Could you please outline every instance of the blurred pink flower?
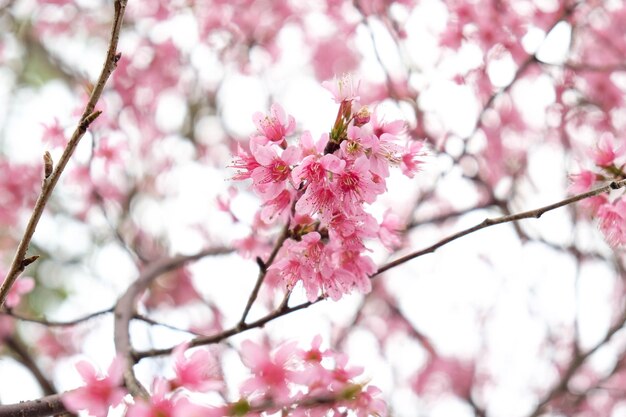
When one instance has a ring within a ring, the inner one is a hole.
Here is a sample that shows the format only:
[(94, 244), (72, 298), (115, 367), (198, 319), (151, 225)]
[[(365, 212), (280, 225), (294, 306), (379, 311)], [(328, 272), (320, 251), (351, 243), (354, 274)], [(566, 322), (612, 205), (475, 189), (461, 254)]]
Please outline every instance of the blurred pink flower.
[(183, 387), (195, 391), (201, 391), (218, 390), (223, 386), (223, 382), (217, 361), (214, 358), (209, 349), (205, 348), (196, 349), (188, 355), (184, 355), (189, 346), (189, 343), (183, 343), (175, 348), (172, 354), (174, 361), (174, 369), (176, 376), (171, 382), (172, 387)]
[(82, 378), (86, 385), (62, 395), (62, 400), (66, 408), (72, 412), (77, 412), (81, 410), (87, 410), (89, 414), (96, 417), (105, 416), (108, 414), (109, 407), (118, 405), (126, 394), (126, 390), (121, 387), (123, 371), (123, 360), (118, 357), (113, 360), (108, 370), (106, 376), (97, 371), (92, 364), (87, 361), (80, 361), (75, 365)]

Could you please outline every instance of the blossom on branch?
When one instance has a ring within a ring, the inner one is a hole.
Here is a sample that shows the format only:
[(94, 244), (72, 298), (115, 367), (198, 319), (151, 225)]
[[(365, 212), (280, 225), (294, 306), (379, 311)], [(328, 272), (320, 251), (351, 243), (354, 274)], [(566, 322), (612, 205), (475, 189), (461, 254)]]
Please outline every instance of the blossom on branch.
[(233, 179), (239, 180), (252, 179), (251, 189), (262, 199), (260, 216), (262, 220), (270, 222), (279, 220), (289, 225), (288, 238), (279, 246), (276, 258), (267, 271), (270, 282), (282, 281), (286, 289), (292, 289), (298, 282), (302, 282), (308, 299), (313, 302), (320, 294), (336, 300), (355, 290), (366, 294), (371, 288), (369, 278), (377, 269), (367, 254), (366, 240), (383, 238), (388, 246), (392, 246), (393, 236), (388, 230), (378, 234), (379, 227), (388, 228), (389, 224), (380, 225), (366, 210), (366, 205), (373, 204), (385, 190), (390, 167), (399, 167), (406, 176), (413, 177), (422, 162), (419, 158), (424, 154), (423, 142), (411, 141), (404, 148), (399, 142), (405, 130), (403, 121), (384, 121), (377, 108), (371, 113), (366, 106), (354, 105), (354, 101), (359, 99), (358, 90), (359, 83), (348, 74), (340, 79), (322, 84), (332, 92), (339, 106), (333, 127), (315, 143), (309, 132), (304, 132), (296, 143), (288, 143), (282, 138), (293, 129), (281, 106), (272, 105), (272, 117), (255, 114), (255, 124), (266, 136), (251, 136), (249, 153), (239, 148), (233, 167), (239, 169)]
[(121, 387), (123, 371), (123, 360), (117, 356), (110, 365), (106, 374), (99, 373), (94, 366), (89, 362), (85, 360), (80, 361), (75, 365), (85, 384), (84, 386), (66, 393), (62, 395), (62, 400), (66, 408), (72, 412), (77, 412), (81, 410), (85, 410), (91, 415), (97, 417), (103, 417), (107, 415), (110, 406), (115, 406), (119, 404), (127, 393), (125, 389)]

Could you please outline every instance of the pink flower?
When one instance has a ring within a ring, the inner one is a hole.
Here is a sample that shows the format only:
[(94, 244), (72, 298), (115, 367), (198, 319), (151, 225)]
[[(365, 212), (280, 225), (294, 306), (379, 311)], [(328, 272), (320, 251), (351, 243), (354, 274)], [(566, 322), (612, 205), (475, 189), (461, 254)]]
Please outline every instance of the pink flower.
[(62, 400), (66, 408), (72, 412), (77, 412), (80, 410), (87, 410), (89, 414), (98, 417), (107, 415), (110, 406), (114, 406), (118, 405), (126, 394), (126, 390), (121, 387), (123, 368), (123, 360), (120, 358), (115, 358), (110, 365), (106, 376), (96, 371), (92, 364), (86, 361), (80, 361), (75, 365), (82, 378), (86, 385), (62, 395)]
[(422, 142), (412, 141), (407, 144), (406, 148), (401, 157), (400, 166), (403, 174), (409, 178), (413, 178), (416, 172), (418, 172), (423, 161), (417, 158), (424, 156), (424, 146)]
[(360, 81), (355, 81), (350, 74), (344, 74), (340, 79), (336, 79), (332, 81), (323, 81), (322, 86), (331, 92), (336, 103), (340, 103), (348, 101), (359, 100), (358, 89), (359, 89)]
[(257, 161), (251, 154), (247, 152), (239, 145), (238, 146), (237, 155), (234, 159), (232, 163), (229, 167), (238, 169), (237, 173), (231, 178), (234, 180), (243, 180), (247, 179), (251, 177), (251, 173), (260, 165)]
[(337, 197), (341, 200), (344, 210), (348, 213), (356, 213), (360, 210), (356, 207), (364, 202), (371, 203), (375, 200), (377, 195), (385, 192), (385, 186), (384, 182), (375, 181), (373, 176), (369, 170), (370, 165), (367, 157), (363, 156), (355, 160), (354, 163), (341, 172), (337, 174), (336, 184), (335, 189), (337, 193)]
[(142, 399), (137, 400), (134, 404), (130, 405), (127, 412), (126, 417), (176, 417), (177, 405), (175, 399), (171, 397), (166, 397), (167, 391), (167, 382), (162, 379), (157, 379), (153, 385), (153, 394), (150, 396), (149, 403)]
[(313, 68), (317, 79), (321, 81), (332, 77), (336, 74), (348, 72), (354, 70), (358, 65), (360, 60), (355, 52), (355, 48), (349, 46), (348, 42), (337, 42), (336, 36), (342, 35), (336, 34), (328, 39), (320, 41), (315, 47), (312, 59)]
[(5, 302), (6, 307), (11, 308), (16, 307), (19, 303), (21, 299), (22, 295), (29, 293), (35, 286), (35, 280), (30, 277), (21, 277), (16, 280), (13, 285), (10, 289)]
[(267, 141), (280, 143), (288, 135), (295, 131), (295, 120), (292, 116), (288, 116), (279, 104), (276, 103), (271, 106), (269, 117), (260, 112), (256, 112), (253, 116), (253, 120), (258, 129), (261, 134), (261, 144), (267, 143)]
[(271, 199), (277, 196), (284, 188), (291, 175), (291, 166), (300, 160), (300, 151), (298, 147), (291, 146), (284, 150), (280, 156), (273, 147), (260, 145), (252, 148), (254, 156), (260, 165), (252, 172), (251, 177), (253, 181), (253, 187), (254, 191), (265, 199)]
[(388, 250), (392, 251), (400, 247), (402, 243), (401, 232), (403, 230), (403, 226), (398, 216), (389, 209), (384, 213), (383, 221), (380, 225), (378, 232), (378, 235), (381, 242)]
[(569, 187), (570, 193), (577, 194), (583, 193), (589, 191), (592, 187), (596, 180), (596, 174), (589, 170), (581, 170), (581, 172), (577, 174), (570, 175), (571, 183)]
[(621, 245), (626, 243), (626, 197), (622, 197), (612, 203), (607, 203), (598, 208), (597, 215), (600, 220), (600, 227), (610, 245), (615, 246)]
[(267, 201), (262, 205), (261, 218), (264, 222), (270, 223), (277, 219), (284, 221), (286, 221), (291, 213), (291, 209), (295, 198), (295, 192), (291, 189), (284, 189), (279, 195), (272, 199)]
[(361, 388), (353, 401), (349, 403), (349, 407), (356, 412), (357, 417), (386, 416), (387, 414), (387, 406), (383, 399), (379, 398), (382, 394), (381, 390), (374, 386), (369, 386), (364, 390)]
[(626, 146), (623, 145), (618, 147), (615, 143), (612, 134), (603, 134), (598, 141), (596, 148), (591, 151), (591, 155), (596, 165), (603, 167), (607, 167), (615, 164), (616, 159), (626, 154)]
[(53, 122), (49, 124), (42, 124), (43, 130), (42, 141), (47, 143), (54, 147), (64, 147), (68, 141), (65, 137), (64, 129), (59, 122), (58, 118), (54, 118)]
[(466, 362), (453, 358), (444, 358), (437, 356), (430, 360), (424, 368), (419, 371), (412, 383), (414, 391), (419, 395), (427, 393), (437, 394), (450, 390), (460, 398), (469, 398), (471, 391), (474, 378), (474, 364), (470, 362)]
[(250, 341), (244, 341), (241, 346), (241, 353), (243, 362), (250, 370), (254, 375), (242, 384), (241, 390), (244, 395), (261, 394), (268, 396), (279, 403), (288, 401), (290, 392), (289, 384), (294, 373), (292, 369), (296, 348), (296, 342), (286, 343), (278, 347), (274, 352), (270, 352), (268, 348)]
[(322, 134), (318, 140), (314, 141), (310, 132), (305, 130), (300, 137), (300, 147), (302, 151), (302, 156), (306, 158), (307, 156), (312, 155), (321, 156), (329, 140), (329, 134), (327, 133)]
[(188, 349), (189, 343), (183, 343), (175, 348), (172, 354), (174, 361), (174, 369), (176, 376), (171, 382), (173, 387), (183, 387), (195, 391), (203, 391), (216, 390), (220, 389), (223, 385), (222, 379), (218, 364), (211, 353), (208, 349), (196, 349), (191, 354), (186, 356), (184, 352)]

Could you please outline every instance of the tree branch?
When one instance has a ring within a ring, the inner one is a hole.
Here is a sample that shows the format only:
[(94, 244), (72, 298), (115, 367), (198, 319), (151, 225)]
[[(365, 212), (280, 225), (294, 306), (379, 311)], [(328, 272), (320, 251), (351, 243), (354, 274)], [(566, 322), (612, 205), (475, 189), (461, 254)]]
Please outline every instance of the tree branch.
[(529, 218), (539, 218), (545, 213), (581, 200), (622, 188), (626, 185), (626, 180), (614, 181), (604, 186), (563, 200), (540, 208), (511, 215), (507, 215), (496, 218), (487, 218), (482, 222), (472, 227), (463, 230), (445, 238), (434, 244), (424, 249), (404, 256), (380, 267), (377, 272), (372, 275), (372, 278), (392, 268), (429, 253), (433, 253), (437, 249), (449, 243), (462, 237), (488, 227), (500, 224), (507, 223)]
[(136, 360), (136, 356), (132, 347), (129, 330), (130, 321), (136, 316), (136, 304), (137, 300), (147, 288), (152, 281), (162, 274), (180, 267), (187, 263), (195, 261), (207, 256), (230, 253), (232, 250), (225, 248), (214, 248), (205, 250), (193, 255), (187, 256), (178, 256), (163, 260), (149, 265), (131, 285), (117, 302), (114, 311), (114, 339), (117, 354), (123, 357), (126, 361), (126, 369), (124, 376), (126, 386), (132, 395), (146, 397), (148, 391), (139, 383), (134, 374), (132, 368)]
[(53, 172), (43, 179), (41, 190), (32, 213), (13, 259), (6, 277), (0, 287), (0, 307), (3, 305), (12, 286), (26, 266), (37, 258), (25, 258), (28, 248), (47, 203), (66, 166), (84, 134), (92, 123), (102, 113), (95, 110), (96, 104), (101, 96), (107, 81), (117, 64), (121, 56), (117, 51), (117, 47), (127, 0), (115, 0), (113, 22), (107, 54), (101, 73), (92, 91), (79, 122), (63, 152)]
[(254, 302), (257, 298), (261, 287), (267, 273), (267, 269), (274, 261), (280, 249), (288, 237), (289, 235), (289, 222), (287, 222), (283, 229), (281, 234), (277, 240), (271, 253), (266, 262), (258, 259), (259, 265), (259, 274), (254, 288), (250, 295), (239, 323), (240, 327), (244, 325), (248, 314)]

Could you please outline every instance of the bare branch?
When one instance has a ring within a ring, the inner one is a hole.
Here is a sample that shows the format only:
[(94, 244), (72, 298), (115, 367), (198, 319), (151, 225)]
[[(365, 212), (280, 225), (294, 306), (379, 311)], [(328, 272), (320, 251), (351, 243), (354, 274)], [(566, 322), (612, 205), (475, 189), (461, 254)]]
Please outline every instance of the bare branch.
[(129, 326), (130, 322), (136, 315), (136, 301), (147, 288), (151, 282), (162, 274), (180, 267), (187, 263), (195, 261), (207, 256), (231, 253), (231, 250), (226, 248), (211, 248), (189, 256), (178, 256), (163, 260), (147, 266), (138, 278), (129, 287), (116, 304), (115, 308), (114, 327), (114, 337), (116, 352), (124, 358), (127, 362), (127, 368), (124, 374), (125, 383), (130, 393), (135, 396), (147, 397), (147, 390), (139, 383), (134, 374), (132, 368), (136, 360), (130, 339)]
[(47, 203), (66, 166), (84, 134), (91, 124), (102, 112), (94, 111), (96, 104), (101, 96), (108, 79), (115, 68), (121, 56), (117, 51), (117, 47), (127, 0), (115, 0), (113, 22), (107, 54), (101, 73), (94, 87), (78, 124), (63, 152), (55, 169), (43, 179), (41, 190), (23, 236), (19, 244), (6, 277), (0, 287), (0, 307), (3, 305), (12, 286), (26, 266), (34, 261), (33, 257), (25, 258), (28, 248)]
[(488, 218), (476, 225), (451, 235), (424, 249), (404, 256), (380, 267), (372, 277), (376, 276), (392, 268), (429, 253), (432, 253), (439, 248), (449, 243), (462, 237), (488, 227), (500, 224), (507, 223), (529, 218), (539, 218), (545, 213), (568, 205), (584, 199), (619, 189), (626, 186), (626, 180), (614, 181), (605, 186), (586, 192), (540, 208), (511, 215), (507, 215), (496, 218)]

